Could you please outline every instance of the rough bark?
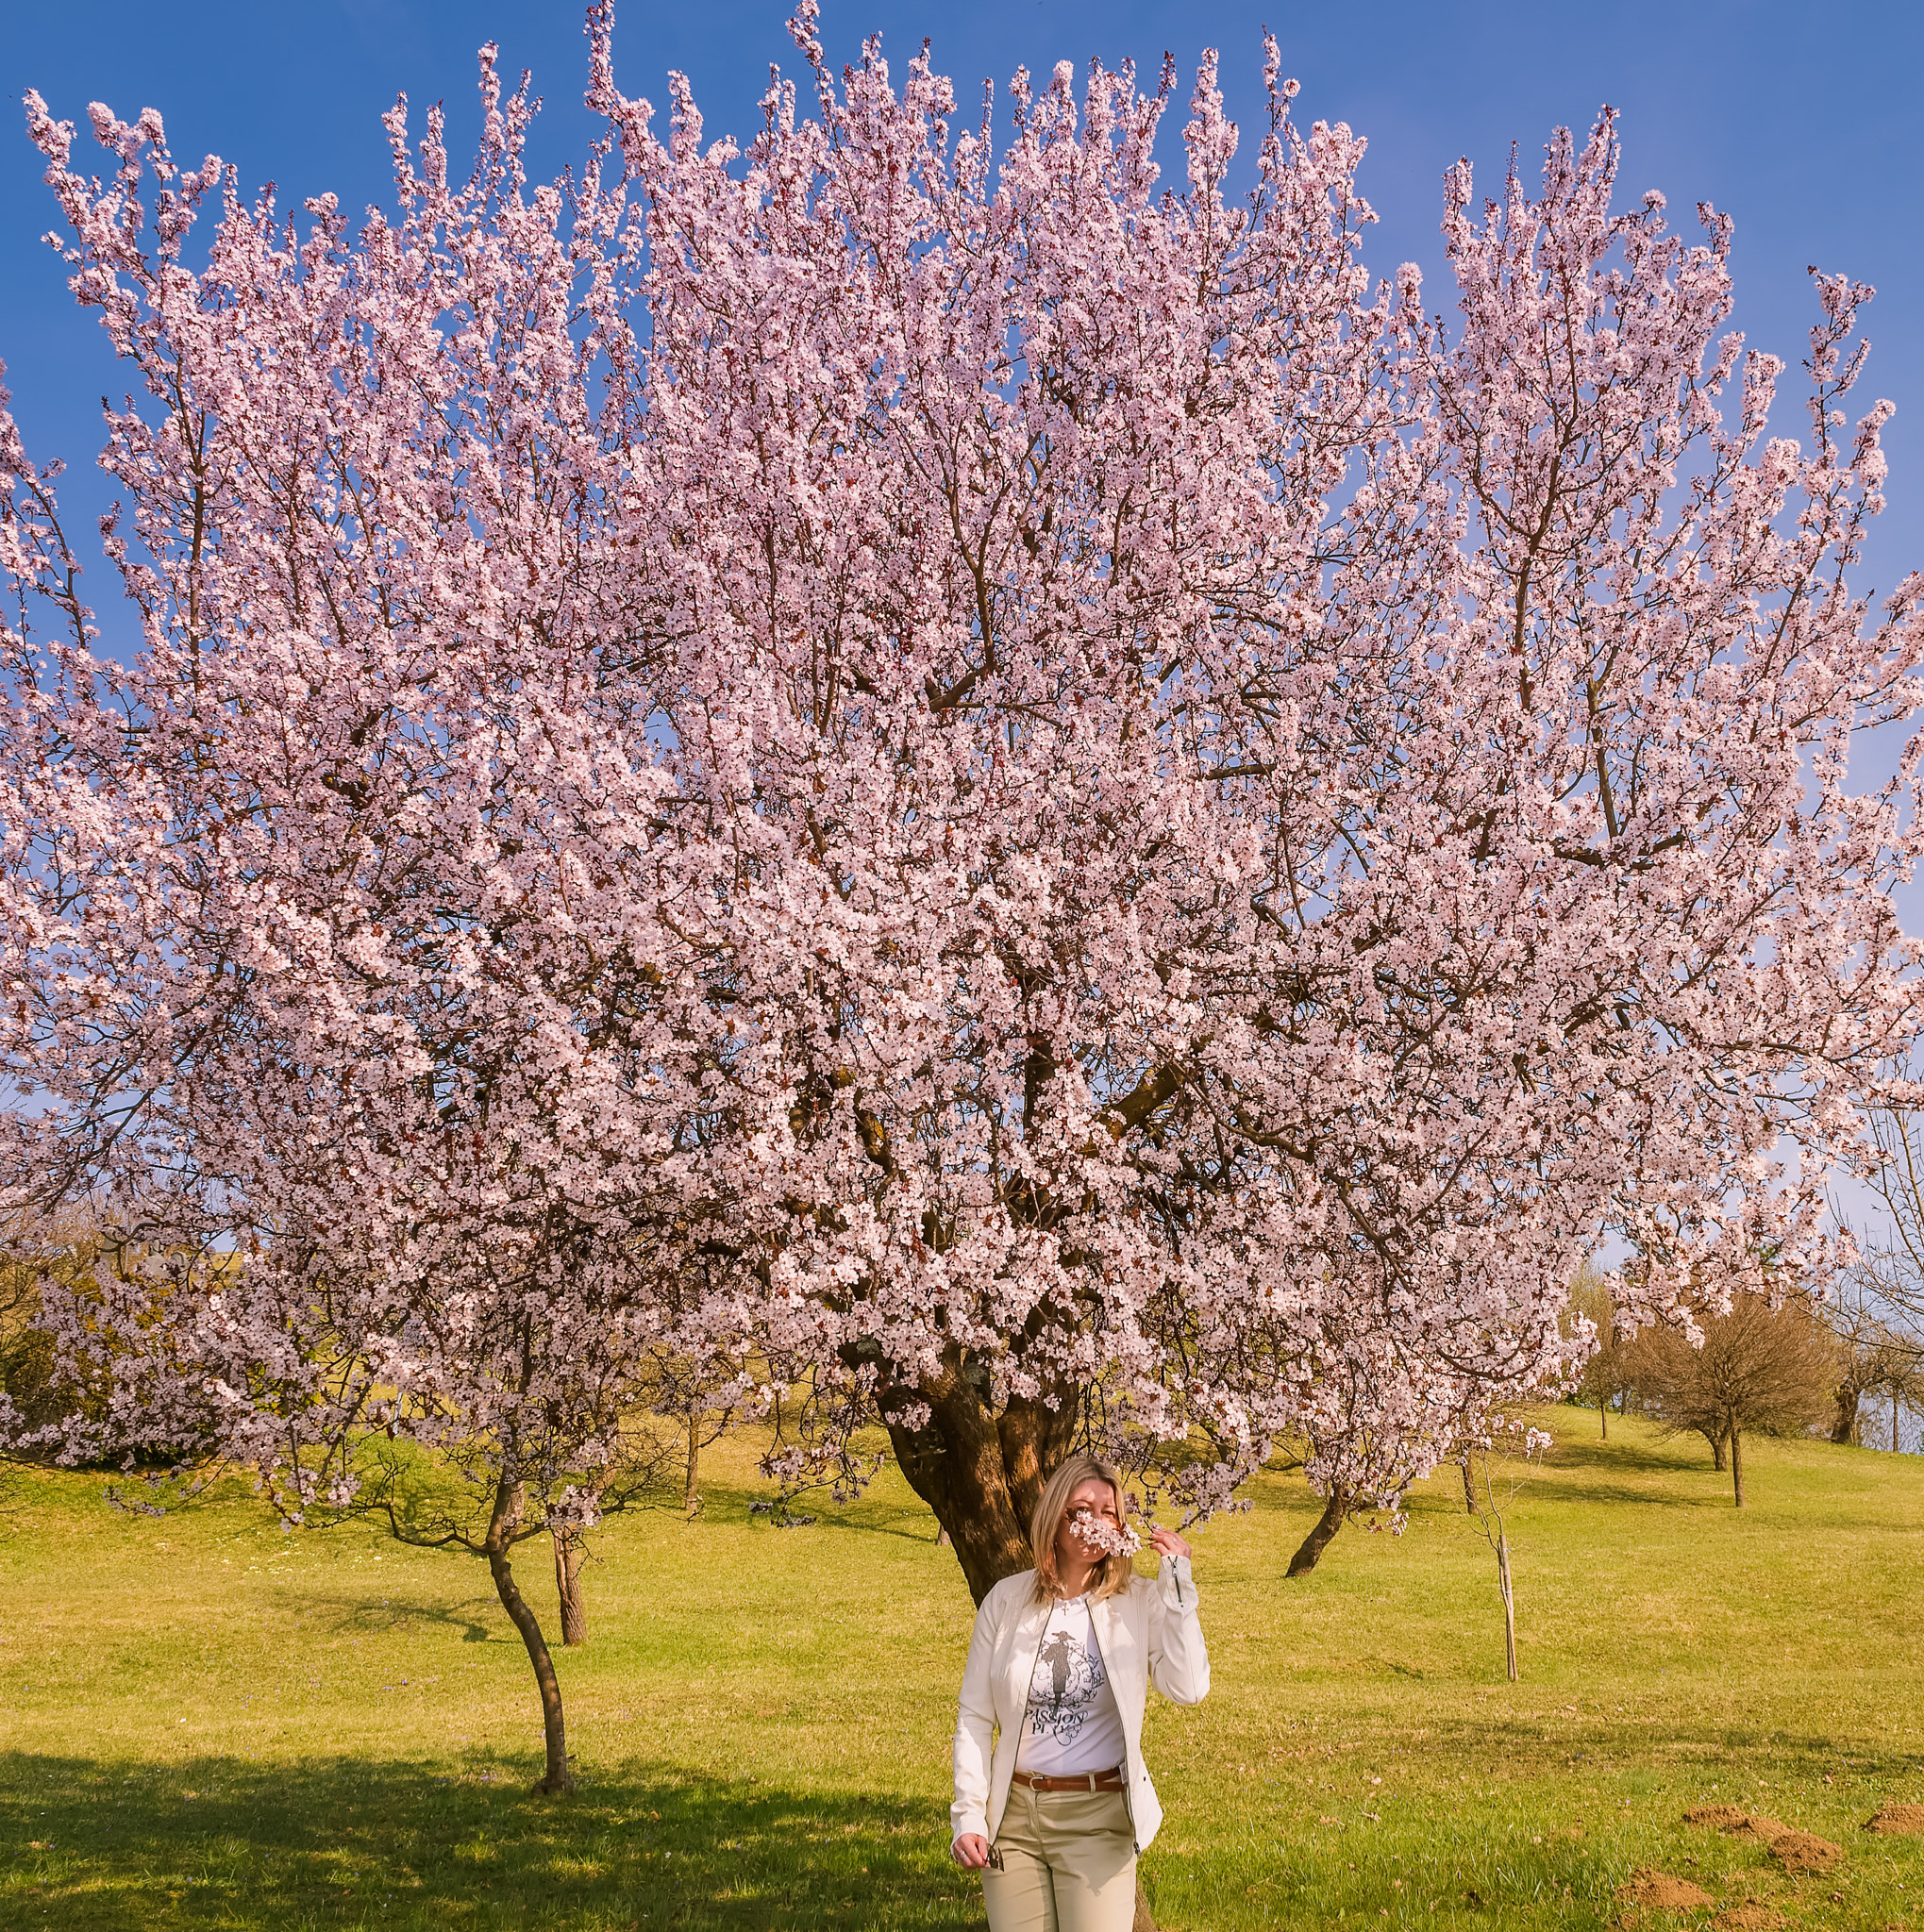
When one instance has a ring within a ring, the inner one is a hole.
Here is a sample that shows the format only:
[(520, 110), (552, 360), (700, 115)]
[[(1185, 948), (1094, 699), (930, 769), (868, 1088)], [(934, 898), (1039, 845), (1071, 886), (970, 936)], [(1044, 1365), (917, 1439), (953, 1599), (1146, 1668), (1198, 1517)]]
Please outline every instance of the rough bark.
[[(887, 1391), (880, 1405), (896, 1459), (911, 1487), (931, 1508), (953, 1546), (974, 1600), (979, 1605), (995, 1582), (1033, 1566), (1028, 1526), (1046, 1477), (1072, 1444), (1079, 1407), (1075, 1391), (1061, 1391), (1055, 1408), (1039, 1399), (1012, 1399), (998, 1417), (990, 1405), (986, 1375), (957, 1347), (945, 1352), (940, 1371), (913, 1388)], [(902, 1418), (912, 1402), (928, 1406), (928, 1421), (912, 1429)]]
[(564, 1648), (585, 1644), (587, 1640), (585, 1604), (578, 1574), (582, 1552), (578, 1538), (570, 1532), (557, 1530), (553, 1537), (556, 1577)]
[(533, 1788), (539, 1794), (555, 1795), (573, 1790), (574, 1781), (568, 1766), (562, 1700), (550, 1652), (534, 1613), (522, 1595), (514, 1580), (510, 1555), (523, 1515), (525, 1497), (522, 1485), (504, 1479), (497, 1487), (485, 1549), (499, 1599), (523, 1640), (533, 1669), (543, 1707), (545, 1753), (544, 1774)]
[(1313, 1571), (1328, 1544), (1339, 1530), (1348, 1512), (1350, 1499), (1347, 1491), (1339, 1486), (1331, 1493), (1321, 1516), (1292, 1557), (1286, 1574), (1292, 1578), (1306, 1574)]
[(1730, 1432), (1730, 1467), (1732, 1477), (1735, 1507), (1742, 1508), (1744, 1502), (1740, 1432), (1734, 1426)]
[(1504, 1613), (1507, 1674), (1512, 1683), (1518, 1681), (1513, 1586), (1507, 1545), (1507, 1537), (1499, 1531), (1497, 1547), (1499, 1591)]
[(1836, 1407), (1829, 1439), (1836, 1444), (1856, 1444), (1859, 1440), (1859, 1422), (1860, 1390), (1847, 1384), (1838, 1388), (1835, 1393)]
[(697, 1416), (691, 1412), (687, 1424), (684, 1506), (685, 1518), (692, 1520), (701, 1507), (698, 1483), (700, 1446)]
[(1470, 1456), (1466, 1455), (1462, 1457), (1460, 1465), (1462, 1475), (1465, 1512), (1473, 1516), (1478, 1513), (1478, 1502)]
[(1707, 1430), (1703, 1432), (1713, 1450), (1714, 1469), (1720, 1474), (1726, 1470), (1725, 1439), (1723, 1432)]

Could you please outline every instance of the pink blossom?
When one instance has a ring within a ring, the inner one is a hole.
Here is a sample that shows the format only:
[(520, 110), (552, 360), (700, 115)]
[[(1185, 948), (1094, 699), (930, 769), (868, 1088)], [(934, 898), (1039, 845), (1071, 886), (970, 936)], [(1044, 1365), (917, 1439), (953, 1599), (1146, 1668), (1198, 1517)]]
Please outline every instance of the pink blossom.
[[(610, 132), (565, 185), (524, 178), (530, 100), (482, 59), (483, 154), (461, 181), (439, 113), (388, 116), (398, 208), (354, 229), (327, 196), (292, 216), (212, 164), (180, 173), (156, 117), (93, 116), (109, 175), (73, 170), (74, 130), (28, 95), (75, 279), (143, 388), (109, 420), (105, 459), (129, 508), (108, 542), (145, 645), (128, 671), (92, 658), (48, 476), (0, 425), (0, 560), (16, 591), (0, 776), (0, 1054), (24, 1091), (0, 1137), (5, 1205), (29, 1213), (85, 1197), (120, 1245), (95, 1288), (57, 1310), (63, 1347), (111, 1379), (107, 1419), (69, 1426), (75, 1455), (135, 1437), (258, 1466), (290, 1511), (366, 1496), (408, 1441), (452, 1460), (516, 1530), (608, 1506), (627, 1424), (664, 1359), (727, 1390), (784, 1388), (783, 1479), (861, 1480), (851, 1438), (879, 1418), (911, 1481), (950, 1518), (974, 1588), (1021, 1549), (1024, 1486), (1080, 1435), (1194, 1515), (1225, 1507), (1280, 1439), (1305, 1443), (1311, 1480), (1393, 1509), (1412, 1480), (1582, 1355), (1559, 1322), (1578, 1258), (1617, 1241), (1625, 1321), (1678, 1319), (1749, 1282), (1834, 1266), (1825, 1187), (1864, 1155), (1860, 1109), (1918, 1031), (1916, 963), (1890, 902), (1918, 849), (1918, 577), (1874, 611), (1851, 584), (1885, 481), (1877, 404), (1850, 429), (1864, 289), (1819, 277), (1806, 440), (1769, 433), (1781, 364), (1730, 333), (1729, 221), (1675, 236), (1657, 199), (1614, 213), (1615, 126), (1551, 142), (1540, 188), (1510, 175), (1479, 211), (1466, 166), (1446, 184), (1456, 320), (1434, 321), (1414, 271), (1371, 284), (1354, 132), (1296, 120), (1274, 48), (1252, 198), (1225, 192), (1238, 142), (1209, 61), (1192, 92), (1180, 181), (1159, 179), (1154, 146), (1174, 86), (1099, 69), (1013, 88), (1015, 134), (998, 159), (924, 56), (827, 72), (805, 8), (795, 22), (814, 107), (778, 76), (749, 142), (711, 142), (678, 78), (666, 128), (620, 91), (598, 8), (590, 93)], [(1852, 774), (1857, 735), (1889, 722), (1909, 735), (1891, 778)]]
[(1070, 1525), (1073, 1533), (1090, 1548), (1106, 1554), (1132, 1557), (1142, 1547), (1141, 1538), (1135, 1528), (1127, 1524), (1119, 1525), (1106, 1519), (1084, 1513), (1072, 1516)]

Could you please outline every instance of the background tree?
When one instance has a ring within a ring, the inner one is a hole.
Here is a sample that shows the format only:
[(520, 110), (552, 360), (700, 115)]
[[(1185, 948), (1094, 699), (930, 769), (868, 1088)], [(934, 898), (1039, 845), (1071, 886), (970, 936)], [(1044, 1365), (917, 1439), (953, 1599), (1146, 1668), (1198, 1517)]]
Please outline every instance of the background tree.
[(77, 1407), (100, 1409), (105, 1392), (96, 1380), (91, 1387), (71, 1380), (74, 1364), (61, 1360), (45, 1318), (42, 1294), (49, 1279), (69, 1290), (88, 1279), (100, 1260), (100, 1241), (79, 1213), (70, 1213), (41, 1224), (22, 1222), (0, 1231), (0, 1418), (7, 1425), (0, 1452), (34, 1460), (53, 1459), (62, 1419)]
[(1594, 1350), (1583, 1362), (1571, 1393), (1579, 1400), (1598, 1409), (1600, 1436), (1607, 1441), (1609, 1404), (1620, 1400), (1631, 1380), (1628, 1339), (1621, 1333), (1614, 1301), (1606, 1274), (1587, 1258), (1577, 1272), (1570, 1292), (1568, 1329), (1574, 1333), (1578, 1322), (1587, 1323), (1595, 1341)]
[(1880, 1291), (1879, 1284), (1890, 1262), (1888, 1257), (1874, 1255), (1847, 1276), (1837, 1296), (1820, 1310), (1837, 1344), (1837, 1382), (1830, 1436), (1837, 1443), (1859, 1443), (1863, 1441), (1861, 1407), (1866, 1398), (1890, 1400), (1892, 1407), (1892, 1447), (1899, 1447), (1898, 1420), (1900, 1405), (1916, 1402), (1924, 1391), (1924, 1341)]
[(723, 1437), (746, 1411), (763, 1411), (767, 1406), (761, 1391), (753, 1389), (748, 1367), (665, 1353), (656, 1359), (651, 1377), (649, 1400), (654, 1411), (672, 1426), (679, 1452), (683, 1516), (692, 1521), (702, 1507), (699, 1481), (702, 1452)]
[(1715, 1449), (1727, 1445), (1735, 1504), (1744, 1506), (1742, 1441), (1746, 1431), (1778, 1436), (1800, 1434), (1830, 1419), (1836, 1383), (1836, 1352), (1831, 1333), (1804, 1298), (1794, 1293), (1775, 1306), (1766, 1294), (1748, 1291), (1736, 1296), (1728, 1313), (1704, 1316), (1700, 1341), (1677, 1327), (1648, 1328), (1637, 1336), (1630, 1351), (1634, 1381), (1646, 1408), (1671, 1433), (1701, 1433)]
[(1924, 1102), (1909, 1063), (1893, 1067), (1893, 1084), (1867, 1108), (1867, 1121), (1876, 1157), (1868, 1176), (1886, 1211), (1874, 1231), (1860, 1231), (1861, 1260), (1853, 1272), (1834, 1324), (1848, 1351), (1848, 1368), (1839, 1389), (1837, 1420), (1833, 1427), (1855, 1441), (1857, 1399), (1864, 1394), (1882, 1395), (1892, 1402), (1892, 1448), (1898, 1447), (1899, 1407), (1924, 1400)]

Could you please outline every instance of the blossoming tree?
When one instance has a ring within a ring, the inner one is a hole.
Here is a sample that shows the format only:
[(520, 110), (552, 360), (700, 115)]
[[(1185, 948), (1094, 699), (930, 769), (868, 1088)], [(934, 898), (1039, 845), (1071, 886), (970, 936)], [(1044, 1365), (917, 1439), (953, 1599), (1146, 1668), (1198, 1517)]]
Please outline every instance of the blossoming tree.
[[(70, 1419), (69, 1451), (96, 1453), (127, 1437), (258, 1469), (287, 1514), (372, 1509), (397, 1534), (484, 1557), (542, 1687), (548, 1790), (569, 1782), (561, 1702), (546, 1644), (510, 1560), (529, 1537), (573, 1538), (635, 1491), (654, 1449), (647, 1402), (661, 1358), (700, 1353), (678, 1325), (711, 1211), (697, 1177), (703, 1019), (688, 1024), (678, 944), (661, 918), (660, 843), (673, 844), (672, 782), (647, 735), (646, 678), (613, 675), (633, 636), (608, 579), (621, 443), (591, 402), (591, 364), (624, 354), (619, 307), (601, 274), (622, 194), (521, 192), (526, 94), (505, 98), (485, 63), (486, 145), (471, 181), (451, 187), (437, 113), (415, 166), (399, 109), (391, 121), (401, 218), (350, 231), (331, 201), (310, 202), (303, 237), (266, 200), (246, 205), (215, 162), (185, 172), (169, 156), (158, 117), (92, 119), (117, 171), (105, 184), (69, 167), (73, 130), (28, 101), (70, 229), (75, 284), (147, 386), (144, 403), (112, 414), (107, 461), (132, 505), (108, 541), (143, 630), (143, 655), (125, 672), (92, 657), (50, 492), (7, 427), (7, 561), (23, 596), (6, 738), (8, 1067), (32, 1098), (8, 1121), (7, 1186), (24, 1203), (87, 1194), (130, 1264), (50, 1303), (65, 1348), (113, 1379), (106, 1416)], [(183, 265), (194, 222), (216, 196), (221, 215), (201, 273)], [(66, 628), (33, 629), (42, 591)]]
[[(93, 119), (117, 173), (82, 177), (67, 126), (30, 109), (71, 230), (74, 277), (147, 387), (109, 425), (132, 524), (109, 534), (146, 648), (125, 673), (92, 658), (45, 482), (9, 444), (6, 563), (21, 591), (5, 746), (5, 1053), (38, 1095), (8, 1124), (8, 1197), (49, 1204), (83, 1191), (151, 1260), (151, 1292), (73, 1304), (64, 1344), (108, 1357), (120, 1418), (260, 1467), (294, 1509), (355, 1503), (391, 1437), (471, 1458), (498, 1584), (514, 1537), (593, 1513), (658, 1352), (802, 1385), (818, 1463), (878, 1417), (978, 1594), (1029, 1560), (1025, 1523), (1046, 1472), (1079, 1435), (1123, 1453), (1190, 1507), (1215, 1507), (1287, 1432), (1331, 1499), (1394, 1501), (1479, 1412), (1560, 1373), (1566, 1280), (1606, 1231), (1637, 1245), (1640, 1312), (1790, 1257), (1819, 1266), (1822, 1175), (1851, 1154), (1855, 1106), (1917, 1023), (1887, 888), (1913, 858), (1916, 746), (1883, 786), (1850, 789), (1852, 733), (1914, 710), (1917, 583), (1874, 616), (1846, 584), (1882, 483), (1881, 406), (1840, 440), (1859, 290), (1823, 281), (1811, 448), (1765, 438), (1775, 364), (1726, 339), (1728, 225), (1685, 248), (1651, 202), (1614, 215), (1612, 124), (1474, 219), (1464, 172), (1446, 203), (1461, 318), (1429, 317), (1414, 270), (1371, 287), (1348, 129), (1296, 126), (1275, 56), (1250, 199), (1228, 195), (1237, 142), (1205, 64), (1169, 191), (1153, 158), (1173, 78), (1019, 79), (1001, 158), (920, 56), (898, 89), (875, 45), (839, 84), (797, 16), (815, 107), (778, 80), (750, 144), (711, 143), (680, 82), (667, 131), (614, 86), (607, 11), (596, 12), (591, 99), (611, 129), (580, 175), (529, 190), (520, 162), (528, 108), (484, 71), (484, 152), (457, 189), (437, 116), (416, 158), (392, 118), (400, 216), (350, 227), (326, 198), (298, 225), (167, 155), (158, 117)], [(206, 269), (186, 265), (194, 220), (221, 191)], [(566, 1776), (551, 1669), (548, 1780)]]
[(1027, 1558), (1022, 1524), (1038, 1478), (1078, 1426), (1212, 1445), (1177, 1478), (1192, 1502), (1218, 1503), (1280, 1430), (1310, 1438), (1312, 1477), (1347, 1507), (1392, 1500), (1485, 1410), (1554, 1379), (1586, 1341), (1558, 1340), (1567, 1279), (1590, 1243), (1615, 1233), (1643, 1254), (1631, 1316), (1752, 1277), (1763, 1257), (1822, 1272), (1822, 1176), (1853, 1152), (1857, 1102), (1917, 1014), (1887, 887), (1912, 861), (1916, 745), (1884, 785), (1849, 789), (1851, 737), (1916, 708), (1916, 579), (1873, 617), (1847, 588), (1882, 480), (1880, 404), (1840, 442), (1860, 289), (1820, 280), (1810, 451), (1764, 436), (1778, 364), (1729, 338), (1728, 222), (1690, 247), (1665, 231), (1658, 196), (1614, 215), (1614, 125), (1551, 145), (1539, 194), (1513, 179), (1479, 222), (1463, 169), (1448, 183), (1446, 231), (1462, 301), (1453, 329), (1424, 317), (1413, 271), (1372, 294), (1359, 266), (1358, 142), (1340, 127), (1296, 134), (1271, 48), (1271, 123), (1246, 208), (1224, 196), (1234, 141), (1205, 67), (1185, 134), (1187, 187), (1161, 193), (1149, 157), (1169, 85), (1145, 98), (1124, 73), (1015, 92), (1015, 137), (997, 173), (923, 58), (897, 93), (875, 47), (837, 89), (802, 14), (819, 112), (778, 85), (752, 147), (711, 146), (684, 92), (665, 142), (599, 67), (596, 87), (649, 205), (648, 425), (635, 487), (656, 508), (634, 565), (682, 650), (672, 720), (679, 782), (743, 854), (737, 881), (696, 938), (754, 1042), (722, 1074), (755, 1121), (744, 1239), (771, 1256), (767, 1345), (836, 1389), (835, 1422), (878, 1410), (978, 1591)]

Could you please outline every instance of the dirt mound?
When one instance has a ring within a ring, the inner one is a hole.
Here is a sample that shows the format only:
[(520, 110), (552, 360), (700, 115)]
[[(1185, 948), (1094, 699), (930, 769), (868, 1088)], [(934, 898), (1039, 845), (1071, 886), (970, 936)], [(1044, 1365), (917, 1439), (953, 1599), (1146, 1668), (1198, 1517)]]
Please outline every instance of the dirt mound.
[(1713, 1924), (1726, 1932), (1779, 1932), (1786, 1924), (1782, 1914), (1765, 1905), (1751, 1900), (1720, 1913)]
[(1886, 1806), (1865, 1823), (1864, 1829), (1888, 1835), (1908, 1835), (1924, 1834), (1924, 1805), (1901, 1804)]
[(1843, 1855), (1841, 1847), (1815, 1835), (1798, 1830), (1786, 1830), (1770, 1841), (1768, 1851), (1788, 1872), (1816, 1874), (1827, 1872), (1840, 1860)]
[(1765, 1815), (1746, 1815), (1736, 1822), (1722, 1827), (1727, 1835), (1753, 1837), (1769, 1846), (1786, 1835), (1795, 1836), (1793, 1828), (1782, 1822)]
[(1689, 1880), (1653, 1870), (1639, 1870), (1621, 1890), (1620, 1896), (1630, 1903), (1661, 1910), (1689, 1910), (1702, 1908), (1715, 1903), (1710, 1894)]
[(1740, 1807), (1726, 1804), (1703, 1804), (1686, 1809), (1682, 1815), (1683, 1823), (1694, 1825), (1727, 1829), (1746, 1823), (1748, 1816)]

